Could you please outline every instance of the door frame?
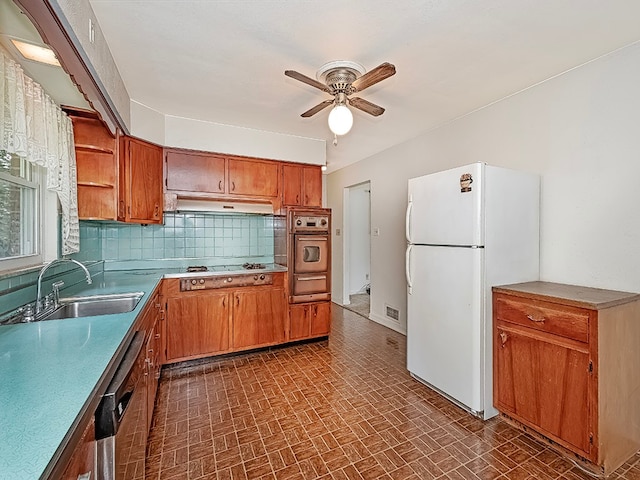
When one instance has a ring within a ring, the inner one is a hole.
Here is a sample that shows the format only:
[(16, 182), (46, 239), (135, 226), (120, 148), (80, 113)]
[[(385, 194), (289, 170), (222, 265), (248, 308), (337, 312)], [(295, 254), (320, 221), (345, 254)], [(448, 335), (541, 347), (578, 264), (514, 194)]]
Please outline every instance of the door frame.
[[(352, 188), (358, 187), (369, 184), (369, 225), (371, 228), (371, 180), (366, 180), (343, 188), (343, 229), (342, 233), (343, 253), (342, 258), (343, 262), (342, 269), (343, 276), (342, 287), (342, 305), (350, 305), (350, 261), (351, 257), (349, 248), (351, 235), (350, 220), (350, 207), (351, 203), (350, 198)], [(369, 284), (372, 280), (371, 275), (371, 230), (369, 233)]]

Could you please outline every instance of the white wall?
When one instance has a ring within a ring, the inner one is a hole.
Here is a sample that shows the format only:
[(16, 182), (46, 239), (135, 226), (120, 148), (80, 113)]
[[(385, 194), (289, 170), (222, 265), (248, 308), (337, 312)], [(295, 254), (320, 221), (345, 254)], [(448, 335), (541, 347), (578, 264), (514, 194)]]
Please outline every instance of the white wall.
[(349, 188), (349, 219), (348, 232), (350, 249), (349, 250), (349, 293), (352, 294), (359, 292), (369, 282), (368, 277), (370, 270), (370, 216), (369, 195), (370, 185), (368, 182)]
[(342, 237), (335, 237), (335, 228), (342, 228), (343, 187), (371, 179), (372, 229), (380, 227), (380, 236), (372, 237), (371, 266), (372, 300), (371, 317), (389, 325), (391, 321), (383, 316), (385, 303), (401, 308), (401, 320), (391, 326), (402, 332), (406, 329), (406, 301), (404, 271), (404, 217), (408, 178), (478, 161), (538, 173), (542, 176), (541, 219), (541, 280), (640, 292), (639, 255), (636, 251), (640, 243), (640, 187), (640, 45), (634, 45), (583, 66), (329, 175), (327, 181), (328, 206), (333, 209), (334, 240), (333, 253), (333, 298), (340, 303), (342, 295)]

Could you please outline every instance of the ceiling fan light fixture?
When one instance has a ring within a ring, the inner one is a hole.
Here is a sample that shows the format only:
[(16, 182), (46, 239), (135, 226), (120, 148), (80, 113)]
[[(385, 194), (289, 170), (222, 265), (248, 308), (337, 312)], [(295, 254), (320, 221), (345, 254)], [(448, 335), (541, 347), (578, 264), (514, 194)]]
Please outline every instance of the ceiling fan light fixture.
[(337, 104), (331, 111), (328, 117), (328, 125), (331, 131), (336, 135), (344, 135), (351, 130), (353, 123), (353, 114), (345, 104)]

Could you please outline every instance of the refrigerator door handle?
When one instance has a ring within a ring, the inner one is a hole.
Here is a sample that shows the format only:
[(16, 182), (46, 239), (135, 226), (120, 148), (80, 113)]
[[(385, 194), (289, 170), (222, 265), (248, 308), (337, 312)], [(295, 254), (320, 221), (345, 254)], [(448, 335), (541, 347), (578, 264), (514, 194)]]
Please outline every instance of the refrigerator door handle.
[(406, 226), (406, 238), (408, 243), (412, 243), (411, 240), (411, 228), (410, 230), (411, 216), (413, 202), (410, 199), (407, 206), (406, 213), (406, 220), (405, 218)]
[(413, 246), (410, 243), (407, 247), (406, 251), (405, 266), (405, 271), (408, 289), (408, 294), (411, 295), (412, 293), (412, 284), (410, 264), (411, 252)]

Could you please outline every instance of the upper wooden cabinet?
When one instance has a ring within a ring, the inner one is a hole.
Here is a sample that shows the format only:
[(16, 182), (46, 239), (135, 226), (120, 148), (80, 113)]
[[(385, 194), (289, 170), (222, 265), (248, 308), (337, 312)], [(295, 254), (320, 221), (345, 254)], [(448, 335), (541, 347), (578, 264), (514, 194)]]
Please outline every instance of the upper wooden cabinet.
[(248, 159), (232, 158), (228, 158), (228, 193), (232, 195), (238, 195), (264, 197), (278, 197), (278, 163), (271, 161), (265, 161)]
[(163, 200), (162, 195), (162, 148), (144, 141), (125, 136), (114, 137), (94, 112), (75, 109), (66, 109), (73, 123), (77, 168), (78, 204), (79, 218), (85, 220), (117, 220), (135, 223), (162, 223)]
[(318, 207), (322, 207), (322, 174), (320, 166), (311, 166), (291, 164), (284, 164), (282, 168), (283, 175), (282, 190), (282, 204), (285, 206), (295, 206)]
[(119, 161), (120, 187), (118, 219), (125, 222), (142, 223), (163, 223), (163, 196), (162, 179), (163, 173), (162, 148), (141, 140), (123, 136), (121, 136)]
[(112, 136), (108, 130), (93, 112), (76, 111), (68, 112), (73, 124), (77, 167), (78, 203), (79, 219), (112, 220), (117, 220), (118, 190), (118, 143), (116, 137)]
[(270, 201), (278, 197), (279, 191), (279, 162), (264, 160), (223, 156), (201, 152), (191, 152), (182, 150), (166, 149), (165, 188), (167, 193), (185, 196), (203, 197), (248, 199), (259, 198)]
[(190, 153), (182, 151), (167, 150), (165, 155), (166, 161), (166, 176), (165, 183), (166, 189), (172, 191), (195, 192), (222, 194), (226, 192), (225, 157), (201, 153)]

